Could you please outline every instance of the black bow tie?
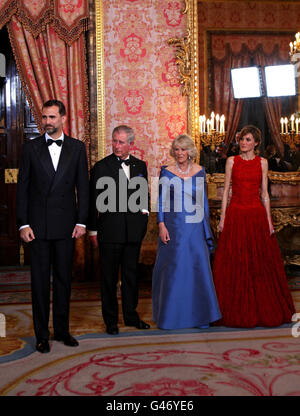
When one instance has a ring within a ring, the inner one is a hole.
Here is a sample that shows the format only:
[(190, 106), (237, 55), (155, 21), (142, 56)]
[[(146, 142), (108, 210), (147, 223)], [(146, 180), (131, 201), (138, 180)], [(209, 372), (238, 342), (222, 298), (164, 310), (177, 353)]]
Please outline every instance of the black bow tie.
[(62, 146), (63, 140), (59, 140), (47, 139), (47, 146), (49, 146), (53, 144), (54, 143), (58, 145), (58, 146)]
[(129, 158), (125, 160), (121, 159), (118, 159), (118, 161), (121, 167), (122, 163), (123, 163), (128, 166), (130, 165), (130, 159)]

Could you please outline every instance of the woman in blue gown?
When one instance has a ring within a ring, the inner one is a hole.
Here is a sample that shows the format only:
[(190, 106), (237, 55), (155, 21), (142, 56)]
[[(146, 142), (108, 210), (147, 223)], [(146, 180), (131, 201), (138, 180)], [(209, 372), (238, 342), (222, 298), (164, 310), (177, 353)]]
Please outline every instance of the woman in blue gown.
[(218, 320), (221, 316), (214, 286), (210, 263), (210, 254), (214, 247), (212, 234), (209, 222), (209, 210), (207, 196), (205, 190), (205, 169), (192, 161), (198, 154), (193, 141), (188, 135), (181, 135), (173, 141), (170, 153), (175, 158), (175, 165), (163, 166), (160, 173), (158, 213), (159, 235), (158, 247), (152, 282), (153, 318), (159, 328), (166, 329), (175, 329), (196, 327), (207, 328), (211, 322)]

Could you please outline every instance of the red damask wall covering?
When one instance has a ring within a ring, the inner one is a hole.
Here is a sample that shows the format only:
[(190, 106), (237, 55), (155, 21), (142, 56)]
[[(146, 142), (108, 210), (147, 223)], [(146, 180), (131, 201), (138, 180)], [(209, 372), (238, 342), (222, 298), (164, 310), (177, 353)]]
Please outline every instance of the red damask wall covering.
[(134, 128), (136, 135), (135, 145), (133, 154), (148, 163), (149, 176), (157, 176), (159, 167), (170, 160), (169, 151), (171, 142), (177, 135), (186, 131), (187, 125), (187, 107), (186, 98), (181, 96), (179, 85), (179, 79), (174, 57), (174, 48), (167, 43), (168, 39), (176, 36), (183, 37), (186, 31), (186, 16), (181, 13), (184, 8), (184, 1), (138, 0), (103, 0), (104, 10), (105, 87), (107, 154), (111, 153), (110, 139), (113, 128), (120, 124), (126, 124)]

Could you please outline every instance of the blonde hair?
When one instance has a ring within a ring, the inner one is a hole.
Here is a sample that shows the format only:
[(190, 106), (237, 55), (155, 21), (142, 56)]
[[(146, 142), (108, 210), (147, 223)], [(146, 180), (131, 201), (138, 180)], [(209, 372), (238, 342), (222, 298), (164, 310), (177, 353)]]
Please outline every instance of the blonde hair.
[(174, 158), (175, 158), (175, 151), (174, 151), (176, 146), (180, 146), (183, 149), (188, 151), (189, 158), (191, 159), (195, 159), (198, 153), (194, 142), (190, 136), (186, 134), (182, 134), (173, 140), (170, 151), (170, 155)]

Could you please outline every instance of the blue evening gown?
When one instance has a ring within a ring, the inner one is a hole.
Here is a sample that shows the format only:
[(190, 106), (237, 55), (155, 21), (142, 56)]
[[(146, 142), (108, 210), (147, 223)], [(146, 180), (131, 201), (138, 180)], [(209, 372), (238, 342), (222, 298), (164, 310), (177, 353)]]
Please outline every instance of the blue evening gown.
[[(184, 198), (188, 193), (193, 204), (196, 204), (196, 186), (201, 182), (204, 191), (205, 177), (205, 170), (203, 169), (189, 179), (190, 186), (186, 189), (182, 186), (170, 186), (170, 201), (169, 212), (163, 212), (165, 203), (166, 187), (160, 184), (159, 189), (159, 202), (157, 218), (158, 222), (164, 221), (170, 236), (170, 240), (166, 245), (158, 238), (158, 249), (153, 273), (152, 288), (153, 318), (159, 328), (166, 329), (176, 329), (208, 326), (212, 322), (218, 320), (221, 316), (215, 290), (210, 263), (210, 254), (214, 247), (212, 234), (209, 222), (209, 207), (206, 192), (202, 192), (202, 207), (204, 206), (204, 216), (202, 211), (202, 220), (194, 222), (187, 223), (186, 218), (192, 215), (189, 206), (185, 210)], [(187, 180), (181, 178), (162, 167), (159, 180), (170, 180), (174, 178), (182, 184)], [(182, 212), (177, 212), (176, 204), (181, 202), (183, 208)], [(202, 178), (197, 182), (196, 178)]]

